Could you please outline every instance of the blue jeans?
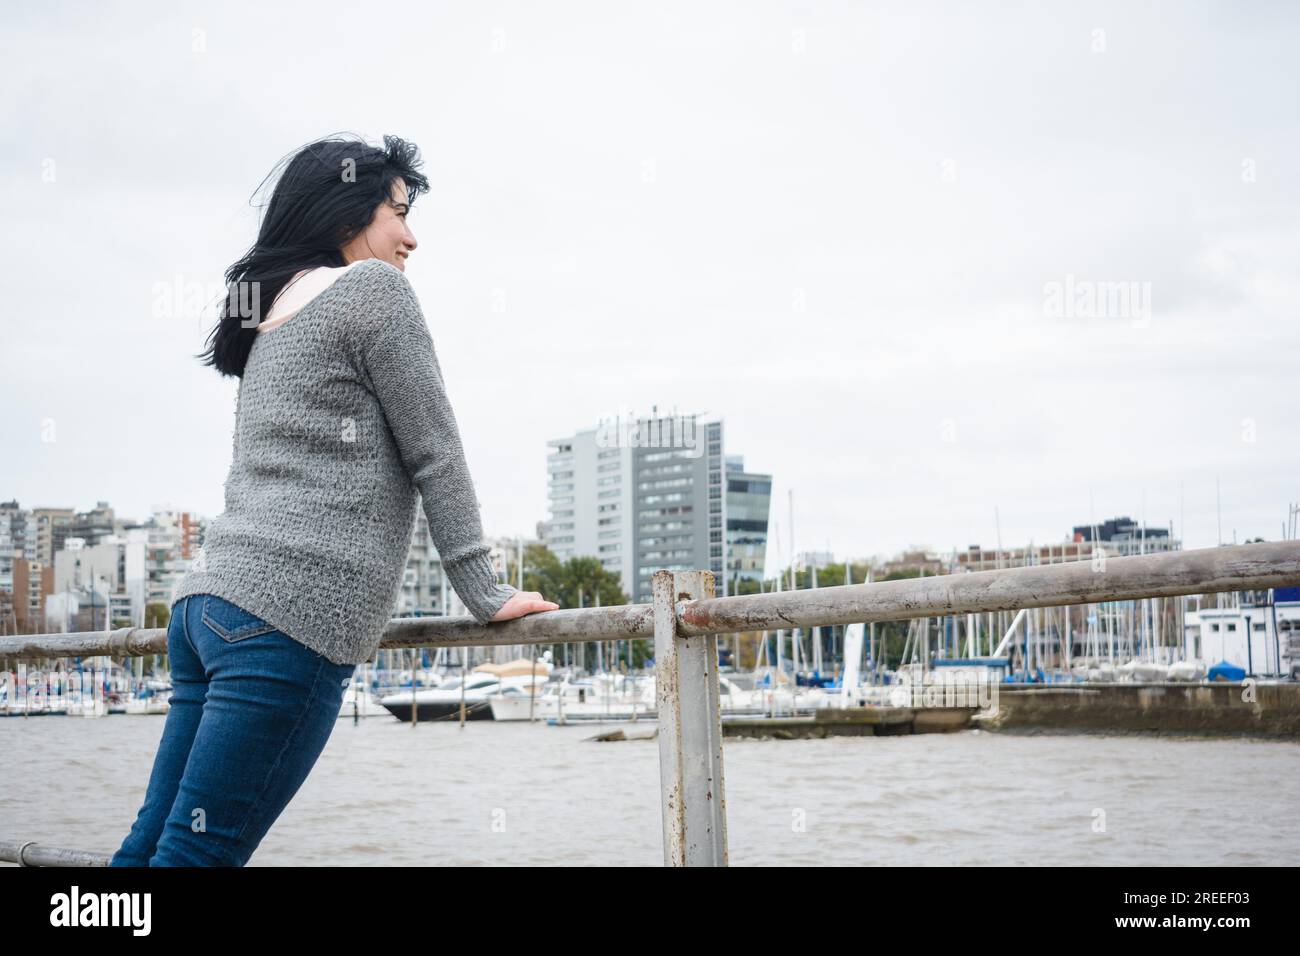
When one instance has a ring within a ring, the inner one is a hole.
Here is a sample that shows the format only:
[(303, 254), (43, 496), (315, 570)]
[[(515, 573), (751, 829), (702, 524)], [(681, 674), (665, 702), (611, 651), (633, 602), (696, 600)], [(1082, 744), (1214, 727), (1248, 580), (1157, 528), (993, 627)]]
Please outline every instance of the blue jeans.
[(337, 722), (344, 690), (356, 665), (336, 665), (254, 615), (215, 595), (195, 594), (175, 602), (167, 636), (173, 694), (144, 802), (128, 836), (110, 861), (109, 866), (243, 866), (308, 776)]

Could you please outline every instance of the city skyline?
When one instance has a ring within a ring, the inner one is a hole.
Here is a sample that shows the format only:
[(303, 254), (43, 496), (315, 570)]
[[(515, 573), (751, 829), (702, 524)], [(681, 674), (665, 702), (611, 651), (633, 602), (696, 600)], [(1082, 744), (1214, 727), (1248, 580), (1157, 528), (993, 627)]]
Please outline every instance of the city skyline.
[[(1291, 500), (1300, 424), (1287, 411), (1299, 351), (1295, 157), (1300, 145), (1290, 100), (1296, 9), (1094, 4), (1084, 11), (832, 5), (824, 18), (808, 7), (755, 6), (744, 14), (670, 4), (630, 25), (597, 4), (574, 4), (572, 21), (526, 6), (415, 12), (398, 37), (377, 23), (353, 22), (362, 71), (400, 63), (407, 95), (330, 84), (266, 106), (262, 71), (279, 57), (276, 28), (293, 29), (303, 71), (329, 72), (335, 17), (298, 19), (235, 2), (192, 15), (160, 4), (116, 12), (87, 6), (71, 19), (35, 6), (13, 10), (0, 47), (19, 82), (1, 138), (4, 286), (11, 307), (1, 350), (0, 485), (21, 501), (86, 506), (104, 497), (135, 514), (160, 501), (215, 516), (229, 465), (236, 384), (196, 362), (209, 326), (199, 307), (256, 233), (255, 190), (285, 153), (328, 132), (398, 133), (421, 145), (433, 188), (409, 217), (420, 246), (406, 267), (437, 347), (489, 534), (527, 533), (546, 514), (545, 441), (625, 405), (713, 409), (752, 468), (773, 474), (773, 536), (788, 550), (791, 489), (797, 549), (888, 553), (911, 546), (1056, 539), (1069, 524), (1121, 514), (1176, 528), (1188, 549), (1279, 534)], [(89, 86), (59, 65), (71, 60), (99, 79)], [(214, 149), (214, 135), (237, 138), (239, 149)], [(255, 13), (269, 28), (250, 36), (244, 25)], [(121, 62), (152, 63), (154, 72), (122, 71)]]
[[(917, 554), (929, 555), (940, 562), (976, 551), (992, 554), (1065, 544), (1084, 545), (1091, 541), (1091, 531), (1096, 528), (1100, 541), (1107, 541), (1117, 529), (1124, 532), (1120, 537), (1141, 543), (1114, 553), (1145, 553), (1169, 549), (1169, 541), (1181, 550), (1184, 544), (1176, 529), (1143, 522), (1127, 514), (1115, 514), (1085, 525), (1075, 525), (1059, 537), (1019, 541), (1005, 540), (974, 541), (961, 545), (907, 545), (887, 552), (843, 551), (797, 547), (795, 552), (800, 570), (806, 570), (810, 564), (873, 562), (881, 566)], [(105, 499), (97, 499), (94, 508), (83, 509), (73, 505), (26, 504), (19, 498), (0, 496), (0, 507), (11, 507), (25, 513), (48, 512), (66, 512), (85, 523), (88, 517), (111, 511), (115, 522), (129, 530), (148, 528), (161, 516), (190, 523), (198, 529), (217, 516), (163, 502), (139, 514), (126, 512)], [(503, 541), (547, 544), (547, 521), (539, 519), (528, 533), (499, 534), (487, 530), (483, 538), (497, 549)], [(412, 548), (433, 548), (427, 539), (427, 525), (422, 509), (416, 515), (412, 543)], [(747, 477), (772, 478), (742, 467), (736, 460), (743, 460), (743, 455), (727, 454), (724, 475), (743, 474)], [(114, 533), (106, 526), (90, 532), (68, 530), (61, 537), (93, 542)], [(772, 579), (789, 569), (789, 552), (787, 547), (781, 563), (768, 565), (764, 572), (765, 579)], [(600, 557), (583, 553), (571, 556)], [(1300, 505), (1292, 505), (1296, 512), (1300, 514)], [(1224, 541), (1224, 545), (1245, 542)]]

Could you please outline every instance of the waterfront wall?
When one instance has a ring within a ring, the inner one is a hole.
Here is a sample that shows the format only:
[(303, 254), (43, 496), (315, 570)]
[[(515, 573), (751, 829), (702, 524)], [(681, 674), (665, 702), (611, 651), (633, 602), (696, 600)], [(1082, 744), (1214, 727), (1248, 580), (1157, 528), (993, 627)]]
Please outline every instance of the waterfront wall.
[(973, 718), (973, 726), (1002, 731), (1027, 732), (1161, 733), (1224, 736), (1240, 735), (1300, 739), (1300, 683), (1257, 683), (1251, 681), (1198, 684), (1161, 683), (1157, 684), (1122, 683), (1040, 687), (1005, 685), (999, 688), (996, 711)]
[(838, 736), (889, 736), (980, 729), (1012, 733), (1075, 733), (1240, 736), (1300, 740), (1300, 683), (1244, 683), (1181, 684), (1177, 683), (1129, 683), (1073, 685), (998, 685), (992, 708), (946, 707), (872, 707), (820, 710), (815, 717), (723, 721), (724, 736), (793, 739)]

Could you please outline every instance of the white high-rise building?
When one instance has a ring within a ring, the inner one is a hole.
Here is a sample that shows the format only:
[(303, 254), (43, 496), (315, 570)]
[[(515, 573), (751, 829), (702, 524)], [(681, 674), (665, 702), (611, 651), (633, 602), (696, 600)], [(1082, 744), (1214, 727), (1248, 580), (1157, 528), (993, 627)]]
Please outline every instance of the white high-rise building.
[(547, 443), (552, 450), (547, 460), (550, 519), (545, 529), (544, 543), (562, 562), (577, 556), (591, 556), (599, 558), (604, 568), (620, 576), (625, 591), (631, 591), (627, 583), (634, 579), (634, 550), (632, 546), (633, 450), (630, 446), (608, 445), (598, 427)]
[(64, 545), (55, 555), (53, 593), (66, 595), (73, 590), (84, 589), (93, 595), (97, 592), (107, 597), (109, 611), (108, 621), (129, 621), (131, 626), (143, 627), (147, 592), (146, 555), (148, 536), (144, 528), (133, 528), (124, 535), (113, 534), (104, 537), (96, 544), (88, 545), (83, 538), (71, 537), (64, 539)]
[(544, 531), (544, 544), (563, 561), (580, 556), (597, 557), (606, 569), (619, 575), (624, 590), (635, 604), (651, 601), (651, 576), (655, 570), (713, 570), (718, 595), (727, 594), (726, 487), (724, 483), (723, 424), (720, 420), (704, 421), (697, 415), (675, 415), (604, 419), (596, 427), (550, 441), (547, 461), (550, 516)]

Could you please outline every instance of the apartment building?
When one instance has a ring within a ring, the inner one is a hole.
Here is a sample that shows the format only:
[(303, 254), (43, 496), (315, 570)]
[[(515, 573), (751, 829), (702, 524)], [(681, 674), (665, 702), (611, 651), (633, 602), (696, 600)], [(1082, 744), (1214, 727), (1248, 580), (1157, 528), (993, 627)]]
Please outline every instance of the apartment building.
[[(591, 556), (620, 578), (623, 589), (635, 604), (651, 601), (651, 576), (655, 570), (712, 570), (719, 596), (728, 594), (735, 573), (760, 576), (766, 541), (771, 476), (744, 472), (742, 458), (733, 456), (730, 476), (724, 467), (724, 423), (695, 414), (658, 416), (657, 411), (650, 416), (618, 416), (601, 420), (597, 426), (548, 442), (547, 470), (550, 519), (543, 527), (543, 542), (562, 562), (577, 556)], [(734, 529), (727, 521), (732, 502), (740, 511)]]
[(726, 455), (725, 525), (726, 529), (726, 574), (729, 591), (735, 591), (739, 580), (746, 579), (762, 584), (766, 558), (771, 501), (772, 475), (745, 471), (743, 455)]

